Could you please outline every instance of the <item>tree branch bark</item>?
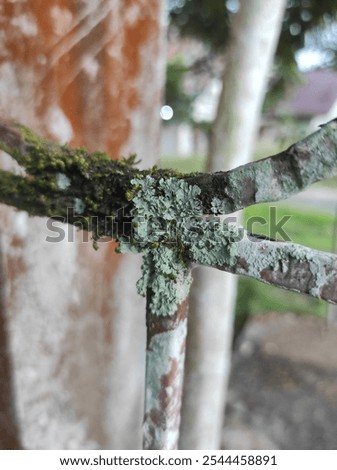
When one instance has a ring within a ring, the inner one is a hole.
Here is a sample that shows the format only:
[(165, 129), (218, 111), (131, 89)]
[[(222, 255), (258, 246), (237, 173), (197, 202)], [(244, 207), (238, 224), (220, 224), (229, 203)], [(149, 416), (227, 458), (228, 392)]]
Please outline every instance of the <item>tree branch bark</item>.
[[(289, 290), (306, 294), (326, 301), (333, 304), (337, 304), (337, 255), (316, 250), (296, 244), (265, 239), (246, 233), (244, 238), (236, 243), (236, 255), (231, 265), (225, 264), (213, 267), (230, 273), (244, 275), (265, 283)], [(200, 264), (200, 260), (194, 259), (195, 263)]]
[[(199, 197), (204, 215), (216, 212), (213, 198), (217, 199), (216, 209), (218, 213), (226, 213), (260, 202), (281, 200), (302, 190), (309, 185), (337, 174), (337, 118), (326, 124), (319, 130), (281, 153), (256, 162), (247, 164), (230, 171), (211, 174), (197, 174), (183, 175), (163, 170), (151, 169), (142, 172), (133, 166), (135, 160), (113, 161), (105, 154), (99, 152), (89, 155), (84, 149), (71, 149), (40, 138), (23, 126), (0, 122), (0, 148), (13, 156), (26, 171), (26, 175), (16, 175), (0, 170), (0, 201), (12, 205), (33, 215), (54, 217), (76, 225), (80, 218), (81, 226), (93, 232), (93, 239), (103, 236), (118, 238), (125, 235), (126, 225), (131, 223), (133, 206), (131, 193), (134, 189), (131, 182), (134, 178), (150, 175), (156, 180), (173, 177), (183, 179), (191, 185), (197, 185), (201, 191)], [(321, 252), (290, 243), (283, 243), (247, 235), (235, 244), (235, 262), (219, 266), (213, 262), (212, 266), (222, 270), (245, 275), (287, 289), (309, 294), (332, 303), (337, 303), (337, 268), (336, 255)], [(195, 258), (189, 247), (185, 247), (192, 261), (206, 266), (204, 259)], [(107, 225), (107, 217), (114, 222)], [(223, 235), (227, 248), (229, 242)]]
[(181, 402), (184, 372), (185, 350), (187, 327), (188, 299), (186, 299), (179, 305), (174, 315), (166, 316), (157, 316), (150, 307), (151, 292), (148, 292), (147, 305), (147, 335), (145, 403), (143, 433), (143, 448), (148, 450), (177, 449), (178, 445)]
[[(0, 201), (26, 211), (33, 215), (57, 217), (68, 216), (66, 208), (75, 206), (76, 199), (82, 201), (81, 210), (72, 215), (87, 217), (94, 216), (98, 218), (98, 235), (112, 236), (111, 231), (104, 232), (100, 224), (105, 217), (115, 216), (123, 209), (124, 215), (129, 215), (132, 208), (128, 195), (132, 191), (131, 180), (137, 177), (150, 174), (155, 179), (176, 177), (184, 180), (191, 185), (197, 185), (201, 190), (200, 198), (204, 215), (214, 213), (214, 198), (217, 202), (217, 214), (227, 214), (257, 203), (279, 201), (302, 191), (311, 184), (337, 175), (337, 118), (320, 127), (321, 129), (276, 155), (226, 171), (208, 174), (198, 173), (183, 175), (170, 170), (162, 170), (154, 168), (149, 170), (140, 170), (133, 166), (134, 159), (116, 161), (100, 151), (89, 155), (84, 149), (72, 149), (66, 146), (61, 146), (39, 137), (31, 131), (17, 124), (0, 121), (0, 148), (13, 157), (25, 170), (29, 177), (14, 175), (0, 170), (1, 182)], [(71, 216), (69, 223), (75, 222)]]
[(221, 199), (222, 207), (219, 213), (227, 214), (258, 203), (280, 201), (302, 191), (311, 184), (337, 175), (337, 118), (321, 126), (319, 130), (291, 146), (286, 150), (278, 154), (250, 163), (240, 166), (230, 171), (199, 175), (191, 177), (187, 176), (186, 181), (198, 185), (201, 189), (201, 194), (204, 211), (210, 212), (213, 198)]

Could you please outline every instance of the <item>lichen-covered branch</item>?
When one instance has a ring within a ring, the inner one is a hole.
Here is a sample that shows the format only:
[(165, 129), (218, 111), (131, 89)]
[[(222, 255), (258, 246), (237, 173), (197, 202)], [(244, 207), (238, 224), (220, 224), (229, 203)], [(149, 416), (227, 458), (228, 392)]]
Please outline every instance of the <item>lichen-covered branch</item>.
[[(313, 297), (325, 300), (337, 305), (337, 255), (316, 250), (292, 243), (275, 241), (261, 238), (245, 233), (244, 237), (231, 245), (232, 257), (224, 263), (208, 263), (201, 259), (195, 254), (191, 253), (191, 257), (198, 264), (210, 265), (224, 271), (247, 276), (269, 284), (289, 290), (307, 294)], [(228, 249), (225, 244), (224, 250)]]
[(307, 293), (337, 303), (335, 287), (337, 266), (334, 256), (291, 244), (255, 239), (237, 239), (234, 228), (220, 222), (216, 215), (231, 212), (255, 203), (280, 200), (302, 190), (310, 184), (337, 174), (337, 119), (326, 124), (318, 131), (279, 154), (229, 171), (212, 174), (179, 174), (170, 170), (150, 169), (142, 172), (134, 166), (134, 157), (114, 162), (105, 153), (97, 152), (90, 155), (83, 149), (73, 149), (42, 139), (25, 127), (0, 121), (0, 147), (12, 156), (27, 173), (21, 176), (0, 170), (0, 200), (35, 215), (57, 218), (76, 225), (79, 217), (81, 226), (92, 232), (94, 240), (107, 235), (120, 241), (120, 251), (144, 252), (143, 274), (138, 284), (139, 292), (144, 296), (149, 289), (152, 293), (148, 307), (156, 316), (174, 315), (179, 304), (186, 298), (190, 284), (190, 276), (182, 277), (182, 273), (188, 272), (191, 261), (248, 276), (289, 289)]
[[(38, 215), (52, 216), (65, 214), (65, 207), (70, 204), (79, 208), (80, 215), (85, 217), (96, 216), (100, 219), (117, 215), (122, 209), (128, 216), (132, 207), (130, 201), (136, 193), (135, 188), (131, 189), (131, 180), (144, 177), (149, 174), (157, 181), (173, 177), (179, 180), (183, 179), (191, 186), (196, 186), (200, 189), (198, 197), (202, 214), (227, 214), (256, 203), (276, 201), (286, 198), (303, 190), (312, 183), (337, 175), (337, 118), (320, 127), (321, 129), (276, 155), (242, 166), (230, 171), (211, 174), (194, 173), (185, 175), (169, 170), (151, 169), (143, 172), (134, 166), (134, 158), (115, 161), (110, 159), (108, 155), (102, 152), (90, 154), (83, 149), (74, 149), (54, 143), (39, 137), (30, 130), (17, 124), (0, 121), (0, 148), (10, 154), (26, 171), (30, 178), (7, 180), (3, 178), (0, 196), (0, 201)], [(17, 189), (18, 185), (25, 196), (30, 193), (30, 206), (18, 195), (14, 201), (9, 192), (18, 193)], [(111, 235), (111, 233), (103, 233), (103, 226), (99, 226), (99, 235)], [(38, 197), (43, 190), (45, 198)]]
[(337, 175), (337, 118), (320, 127), (321, 129), (293, 145), (286, 150), (276, 155), (238, 167), (228, 172), (218, 172), (213, 174), (192, 176), (185, 180), (191, 184), (197, 185), (201, 190), (201, 195), (204, 211), (209, 212), (216, 210), (218, 214), (227, 214), (257, 203), (270, 202), (282, 200), (302, 191), (311, 184)]

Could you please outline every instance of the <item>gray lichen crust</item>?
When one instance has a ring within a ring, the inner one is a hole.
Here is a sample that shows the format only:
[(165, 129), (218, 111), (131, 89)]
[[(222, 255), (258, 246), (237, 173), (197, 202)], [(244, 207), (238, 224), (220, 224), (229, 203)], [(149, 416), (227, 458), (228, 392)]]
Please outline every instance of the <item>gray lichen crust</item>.
[(145, 178), (132, 179), (131, 183), (136, 191), (132, 201), (134, 208), (132, 212), (132, 222), (133, 228), (131, 238), (121, 240), (120, 252), (144, 252), (144, 262), (142, 268), (142, 278), (137, 282), (138, 292), (144, 296), (149, 288), (152, 292), (150, 306), (152, 313), (159, 315), (170, 315), (174, 314), (179, 304), (187, 297), (191, 282), (191, 277), (189, 271), (189, 259), (197, 260), (200, 264), (221, 265), (225, 263), (231, 265), (235, 257), (234, 244), (230, 245), (230, 238), (235, 236), (235, 231), (213, 216), (205, 218), (202, 213), (202, 205), (199, 197), (201, 190), (197, 185), (189, 185), (186, 181), (172, 177), (172, 178), (156, 180), (148, 174)]
[(269, 284), (273, 284), (285, 289), (308, 294), (314, 297), (322, 299), (333, 303), (337, 303), (337, 259), (336, 255), (315, 250), (293, 243), (259, 239), (245, 233), (241, 240), (235, 244), (236, 261), (230, 266), (225, 263), (220, 269), (237, 274), (242, 274)]

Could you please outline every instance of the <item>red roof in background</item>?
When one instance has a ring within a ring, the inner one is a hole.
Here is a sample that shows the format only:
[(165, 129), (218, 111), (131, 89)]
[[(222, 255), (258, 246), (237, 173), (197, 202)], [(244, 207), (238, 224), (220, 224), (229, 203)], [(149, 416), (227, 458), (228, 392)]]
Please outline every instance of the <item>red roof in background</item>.
[(302, 83), (294, 86), (289, 89), (284, 99), (282, 99), (277, 107), (276, 114), (289, 114), (298, 117), (310, 117), (327, 113), (337, 100), (337, 72), (325, 69), (306, 72), (302, 74)]

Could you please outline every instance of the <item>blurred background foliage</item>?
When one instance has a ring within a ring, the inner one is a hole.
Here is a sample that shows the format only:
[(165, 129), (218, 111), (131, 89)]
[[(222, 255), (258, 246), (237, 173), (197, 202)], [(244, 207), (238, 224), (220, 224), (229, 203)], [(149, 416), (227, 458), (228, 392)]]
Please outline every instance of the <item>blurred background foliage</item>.
[[(297, 53), (306, 47), (318, 52), (321, 57), (320, 67), (326, 67), (337, 68), (337, 28), (336, 24), (337, 4), (335, 0), (289, 0), (284, 18), (280, 37), (276, 53), (273, 73), (265, 103), (265, 109), (272, 107), (284, 94), (286, 85), (299, 80), (297, 59)], [(214, 57), (225, 53), (229, 35), (229, 26), (231, 18), (238, 10), (240, 4), (238, 0), (176, 0), (168, 0), (169, 16), (170, 20), (169, 31), (176, 31), (183, 38), (192, 38), (200, 40), (204, 46), (204, 55), (188, 67), (183, 68), (183, 63), (180, 58), (179, 74), (177, 71), (178, 63), (168, 61), (167, 72), (166, 103), (173, 107), (177, 106), (179, 95), (188, 101), (188, 97), (182, 89), (184, 75), (189, 71), (200, 70), (200, 65), (209, 63)], [(182, 115), (182, 120), (186, 120), (186, 113), (178, 114), (177, 119)], [(172, 86), (174, 82), (176, 94), (172, 94)], [(191, 103), (195, 96), (190, 96)], [(211, 74), (211, 66), (208, 70)]]
[(188, 69), (184, 62), (183, 58), (178, 55), (167, 63), (165, 91), (165, 102), (171, 106), (174, 110), (173, 120), (178, 122), (191, 121), (192, 105), (194, 99), (194, 95), (188, 94), (184, 89), (183, 82)]

